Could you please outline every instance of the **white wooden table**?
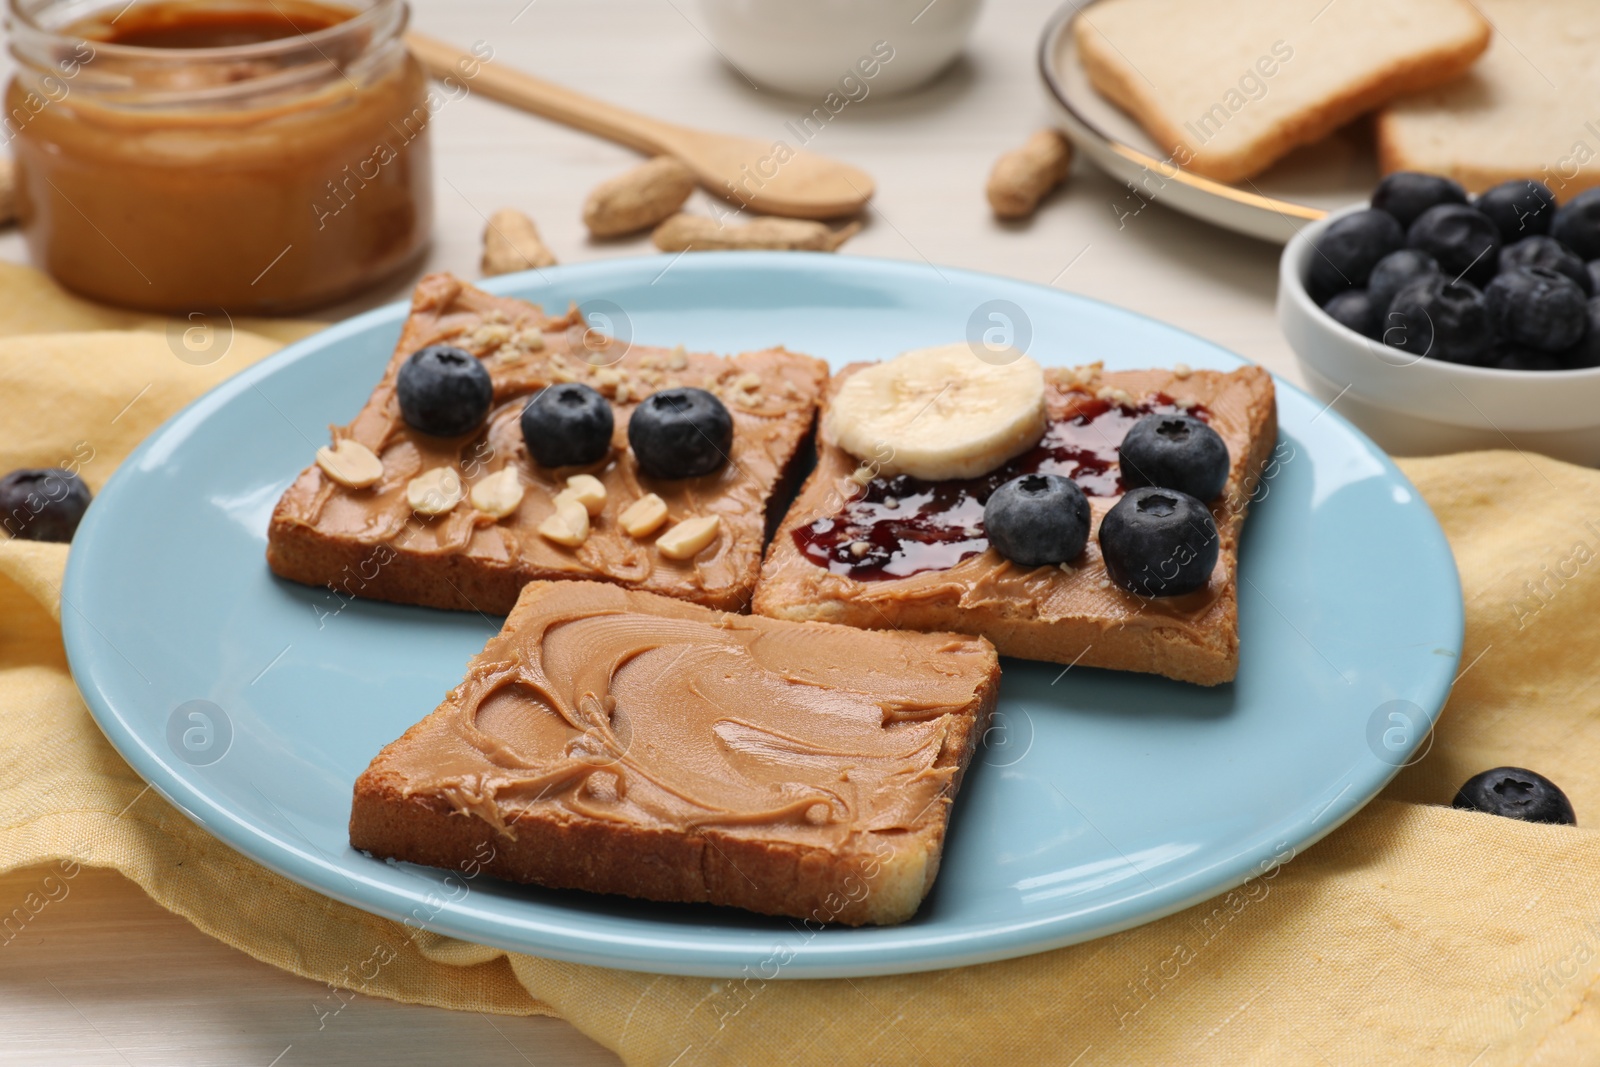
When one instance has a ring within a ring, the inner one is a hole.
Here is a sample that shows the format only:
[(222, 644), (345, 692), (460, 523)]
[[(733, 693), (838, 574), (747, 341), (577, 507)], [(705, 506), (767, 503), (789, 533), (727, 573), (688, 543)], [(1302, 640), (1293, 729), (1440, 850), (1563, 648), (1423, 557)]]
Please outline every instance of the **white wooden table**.
[[(875, 95), (848, 108), (808, 146), (855, 162), (875, 175), (879, 187), (863, 231), (841, 252), (963, 267), (1069, 289), (1174, 323), (1298, 381), (1292, 358), (1272, 319), (1277, 248), (1206, 227), (1158, 205), (1145, 207), (1085, 163), (1031, 222), (1004, 226), (992, 220), (981, 191), (992, 160), (1051, 117), (1033, 66), (1037, 35), (1056, 0), (989, 0), (966, 57), (930, 87), (894, 100)], [(0, 1064), (357, 1064), (612, 1064), (616, 1058), (563, 1022), (452, 1013), (360, 997), (320, 1032), (313, 1006), (325, 991), (215, 942), (159, 908), (115, 873), (85, 872), (68, 899), (29, 926), (28, 936), (0, 949)], [(755, 91), (724, 64), (698, 29), (694, 0), (413, 0), (415, 27), (461, 45), (487, 40), (498, 61), (668, 119), (760, 137), (782, 138), (784, 123), (808, 112), (814, 103)], [(474, 96), (444, 106), (434, 123), (438, 226), (428, 267), (475, 277), (483, 218), (504, 205), (529, 212), (562, 262), (655, 253), (647, 238), (590, 243), (578, 213), (592, 185), (637, 161), (633, 153)], [(0, 902), (20, 900), (37, 877), (24, 872), (0, 879)], [(19, 237), (0, 235), (0, 258), (26, 259)], [(368, 306), (405, 295), (402, 287), (360, 302)]]

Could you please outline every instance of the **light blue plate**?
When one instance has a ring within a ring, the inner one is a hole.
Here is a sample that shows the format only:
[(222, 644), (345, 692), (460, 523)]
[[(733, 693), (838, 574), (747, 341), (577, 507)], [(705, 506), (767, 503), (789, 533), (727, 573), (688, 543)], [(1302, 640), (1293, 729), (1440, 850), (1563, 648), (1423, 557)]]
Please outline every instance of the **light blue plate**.
[[(1429, 510), (1383, 453), (1337, 415), (1280, 381), (1281, 444), (1244, 536), (1240, 600), (1242, 659), (1238, 682), (1211, 690), (1150, 677), (1006, 660), (998, 716), (960, 797), (937, 886), (914, 920), (890, 929), (821, 929), (711, 907), (669, 906), (516, 886), (370, 859), (348, 847), (346, 828), (353, 780), (377, 751), (433, 709), (500, 620), (341, 598), (271, 577), (264, 562), (266, 520), (278, 496), (327, 439), (327, 426), (353, 417), (389, 359), (406, 308), (396, 305), (365, 314), (296, 344), (205, 395), (151, 436), (112, 477), (79, 530), (65, 581), (64, 633), (74, 675), (104, 732), (135, 769), (198, 824), (250, 857), (331, 897), (434, 931), (526, 953), (616, 967), (705, 976), (816, 977), (911, 972), (1028, 954), (1140, 924), (1210, 897), (1284, 862), (1361, 808), (1414, 753), (1442, 706), (1459, 663), (1462, 601), (1449, 547)], [(956, 270), (858, 258), (784, 253), (701, 254), (585, 264), (495, 279), (486, 288), (559, 308), (574, 300), (620, 337), (727, 352), (781, 343), (841, 365), (978, 333), (1013, 341), (1043, 363), (1236, 368), (1238, 357), (1174, 328), (1064, 292)]]

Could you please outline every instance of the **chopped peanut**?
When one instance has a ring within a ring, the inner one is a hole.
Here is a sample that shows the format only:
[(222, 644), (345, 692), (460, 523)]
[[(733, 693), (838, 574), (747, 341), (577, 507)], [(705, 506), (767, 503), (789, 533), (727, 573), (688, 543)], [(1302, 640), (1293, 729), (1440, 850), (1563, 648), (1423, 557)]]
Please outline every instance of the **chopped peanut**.
[(378, 456), (368, 448), (355, 440), (346, 438), (338, 441), (331, 447), (320, 447), (316, 453), (316, 463), (333, 481), (350, 488), (366, 488), (380, 480), (384, 472), (382, 463)]
[(643, 538), (658, 529), (666, 520), (668, 515), (666, 504), (658, 494), (650, 493), (631, 504), (618, 515), (618, 521), (623, 530), (632, 537)]
[(452, 467), (438, 467), (425, 472), (409, 481), (406, 489), (407, 501), (417, 514), (431, 516), (448, 513), (463, 499), (465, 492), (459, 473)]
[(470, 492), (470, 501), (475, 510), (499, 520), (515, 512), (522, 501), (525, 491), (517, 471), (514, 467), (507, 467), (475, 483)]
[(671, 559), (684, 560), (692, 558), (714, 541), (720, 528), (720, 518), (714, 515), (691, 518), (678, 523), (657, 538), (656, 545), (662, 555)]
[(583, 544), (589, 535), (589, 515), (583, 505), (564, 491), (555, 498), (556, 510), (539, 525), (538, 533), (555, 543), (568, 547), (577, 547)]
[(578, 474), (567, 478), (567, 487), (560, 495), (569, 495), (583, 505), (590, 516), (598, 516), (606, 503), (607, 493), (605, 486), (598, 478), (589, 474)]

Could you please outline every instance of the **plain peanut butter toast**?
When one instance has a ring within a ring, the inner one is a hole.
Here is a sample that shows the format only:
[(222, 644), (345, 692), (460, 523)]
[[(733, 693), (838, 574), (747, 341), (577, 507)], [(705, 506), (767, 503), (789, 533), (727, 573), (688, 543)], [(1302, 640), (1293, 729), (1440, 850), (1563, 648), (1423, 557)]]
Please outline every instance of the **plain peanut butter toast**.
[(530, 583), (507, 620), (438, 709), (381, 752), (356, 782), (349, 835), (353, 846), (377, 856), (445, 868), (475, 861), (500, 879), (662, 901), (705, 902), (825, 923), (888, 924), (909, 919), (929, 891), (939, 868), (951, 806), (993, 709), (999, 682), (998, 658), (987, 640), (959, 635), (879, 632), (734, 614), (595, 581)]
[(824, 397), (816, 465), (770, 545), (752, 608), (761, 615), (877, 628), (968, 633), (987, 637), (1003, 655), (1148, 673), (1209, 685), (1232, 680), (1239, 664), (1237, 546), (1248, 506), (1276, 445), (1276, 411), (1272, 378), (1257, 366), (1226, 372), (1187, 369), (1105, 372), (1098, 366), (1044, 370), (1020, 353), (983, 359), (965, 344), (908, 353), (884, 363), (852, 365), (834, 376)]
[(494, 296), (443, 273), (421, 279), (393, 358), (368, 402), (283, 494), (270, 520), (267, 559), (275, 574), (351, 596), (501, 614), (509, 612), (523, 584), (538, 579), (599, 579), (735, 611), (747, 607), (757, 577), (770, 502), (792, 478), (792, 463), (810, 431), (827, 368), (822, 361), (776, 348), (727, 357), (636, 345), (593, 329), (575, 309), (555, 317), (524, 301)]

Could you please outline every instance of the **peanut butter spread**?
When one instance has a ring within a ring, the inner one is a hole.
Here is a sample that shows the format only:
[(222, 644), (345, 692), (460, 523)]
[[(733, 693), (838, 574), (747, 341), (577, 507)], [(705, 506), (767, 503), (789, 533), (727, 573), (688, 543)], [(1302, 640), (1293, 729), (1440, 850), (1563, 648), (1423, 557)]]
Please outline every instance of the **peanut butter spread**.
[(982, 638), (883, 632), (731, 614), (596, 582), (552, 582), (529, 586), (500, 633), (491, 639), (440, 708), (379, 755), (368, 774), (401, 781), (406, 794), (440, 798), (514, 837), (518, 819), (530, 815), (599, 819), (645, 828), (748, 830), (768, 839), (839, 849), (862, 833), (917, 829), (950, 800), (957, 763), (941, 757), (959, 714), (976, 715), (981, 691), (998, 671), (996, 653)]
[[(351, 425), (333, 428), (334, 440), (353, 439), (380, 456), (385, 473), (376, 484), (359, 490), (340, 485), (312, 464), (284, 494), (273, 517), (273, 536), (286, 526), (306, 527), (331, 540), (387, 547), (402, 555), (462, 557), (472, 565), (515, 571), (524, 578), (600, 578), (721, 607), (742, 608), (734, 593), (748, 588), (761, 561), (767, 503), (810, 426), (827, 370), (821, 361), (775, 348), (726, 357), (630, 344), (592, 329), (576, 309), (555, 318), (526, 302), (494, 297), (441, 273), (420, 281), (397, 350), (381, 383)], [(716, 392), (731, 412), (735, 432), (727, 464), (709, 475), (679, 480), (654, 479), (641, 472), (627, 442), (627, 419), (638, 402), (659, 389), (683, 385)], [(397, 369), (417, 348), (436, 343), (455, 344), (482, 359), (491, 376), (495, 398), (485, 425), (462, 438), (440, 438), (415, 432), (402, 421), (395, 394)], [(529, 457), (518, 419), (530, 396), (553, 382), (582, 381), (610, 398), (615, 417), (613, 448), (601, 462), (583, 467), (541, 468)], [(466, 488), (510, 466), (528, 490), (513, 513), (498, 519), (474, 509), (466, 499), (439, 517), (419, 517), (407, 501), (406, 484), (421, 473), (440, 467), (457, 469)], [(667, 558), (648, 537), (629, 536), (617, 519), (628, 507), (652, 492), (662, 498), (669, 512), (664, 527), (700, 515), (720, 518), (719, 535), (690, 559)], [(556, 510), (555, 498), (574, 474), (591, 474), (605, 486), (605, 503), (582, 543), (568, 548), (540, 535), (537, 527)]]
[[(1098, 542), (1099, 524), (1121, 494), (1090, 495), (1091, 527), (1087, 547), (1079, 559), (1060, 566), (1018, 567), (989, 547), (949, 567), (889, 580), (861, 581), (819, 567), (795, 549), (791, 531), (833, 512), (860, 491), (859, 461), (824, 439), (819, 448), (818, 471), (787, 518), (765, 568), (756, 604), (757, 611), (776, 614), (789, 603), (837, 602), (873, 606), (918, 604), (939, 605), (965, 611), (980, 609), (1041, 622), (1088, 621), (1105, 630), (1141, 625), (1204, 634), (1233, 629), (1236, 612), (1237, 542), (1249, 502), (1266, 470), (1262, 449), (1270, 453), (1277, 423), (1271, 377), (1255, 366), (1233, 372), (1149, 370), (1102, 373), (1097, 366), (1046, 370), (1046, 401), (1049, 422), (1071, 419), (1086, 401), (1107, 399), (1132, 407), (1157, 395), (1172, 397), (1180, 407), (1199, 405), (1228, 447), (1231, 464), (1227, 486), (1211, 506), (1220, 541), (1219, 558), (1208, 586), (1188, 595), (1160, 598), (1139, 597), (1113, 584), (1107, 576)], [(835, 384), (852, 372), (848, 367), (835, 378)]]

